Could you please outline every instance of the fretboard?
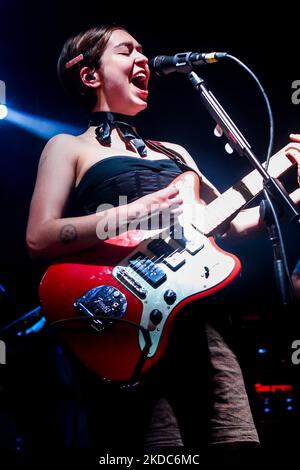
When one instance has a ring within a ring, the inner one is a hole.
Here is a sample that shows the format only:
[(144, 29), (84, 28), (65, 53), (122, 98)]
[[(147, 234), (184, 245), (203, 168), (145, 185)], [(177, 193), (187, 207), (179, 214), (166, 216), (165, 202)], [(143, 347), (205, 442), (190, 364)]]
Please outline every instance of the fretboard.
[[(263, 178), (257, 170), (253, 170), (239, 182), (227, 190), (205, 207), (205, 216), (203, 232), (207, 235), (211, 235), (218, 231), (218, 230), (224, 223), (228, 222), (250, 201), (263, 190)], [(274, 155), (271, 157), (268, 169), (268, 173), (273, 177), (279, 177), (289, 169), (293, 164), (285, 155), (285, 149), (289, 146), (286, 146)]]

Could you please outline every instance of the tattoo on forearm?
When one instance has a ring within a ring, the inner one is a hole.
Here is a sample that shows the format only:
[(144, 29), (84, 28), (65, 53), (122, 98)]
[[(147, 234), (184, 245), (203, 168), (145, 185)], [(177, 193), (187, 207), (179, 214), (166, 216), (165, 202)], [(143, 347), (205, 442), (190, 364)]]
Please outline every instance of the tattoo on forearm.
[(71, 225), (72, 224), (68, 224), (63, 226), (60, 232), (60, 241), (61, 239), (62, 243), (67, 244), (73, 241), (77, 238), (77, 232), (75, 226)]

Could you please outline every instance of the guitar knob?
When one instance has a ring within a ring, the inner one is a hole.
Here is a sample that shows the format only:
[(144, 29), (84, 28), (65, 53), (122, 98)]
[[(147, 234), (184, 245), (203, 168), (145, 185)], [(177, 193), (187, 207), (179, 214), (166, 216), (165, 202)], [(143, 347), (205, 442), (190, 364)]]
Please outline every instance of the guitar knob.
[(174, 303), (176, 299), (176, 293), (171, 289), (169, 289), (165, 291), (164, 295), (164, 299), (167, 304), (170, 305)]
[(153, 309), (150, 313), (149, 317), (151, 322), (155, 325), (159, 324), (161, 321), (163, 317), (163, 315), (161, 311), (157, 309)]

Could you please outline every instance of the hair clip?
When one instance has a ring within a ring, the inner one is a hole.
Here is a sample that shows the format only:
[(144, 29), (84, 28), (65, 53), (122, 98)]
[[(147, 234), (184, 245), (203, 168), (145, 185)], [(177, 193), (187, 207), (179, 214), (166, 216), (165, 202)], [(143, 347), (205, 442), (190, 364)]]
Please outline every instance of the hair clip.
[(82, 53), (80, 54), (74, 58), (67, 62), (66, 61), (65, 67), (66, 69), (70, 68), (84, 59), (84, 55)]

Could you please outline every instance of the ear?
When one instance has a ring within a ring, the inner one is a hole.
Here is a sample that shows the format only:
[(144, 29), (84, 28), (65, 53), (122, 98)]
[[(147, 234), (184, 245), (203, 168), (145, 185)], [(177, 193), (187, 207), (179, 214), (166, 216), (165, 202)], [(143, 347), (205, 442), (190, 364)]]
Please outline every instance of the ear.
[(80, 71), (80, 76), (83, 83), (87, 86), (93, 88), (98, 88), (101, 84), (99, 74), (97, 71), (93, 70), (89, 67), (83, 67)]

